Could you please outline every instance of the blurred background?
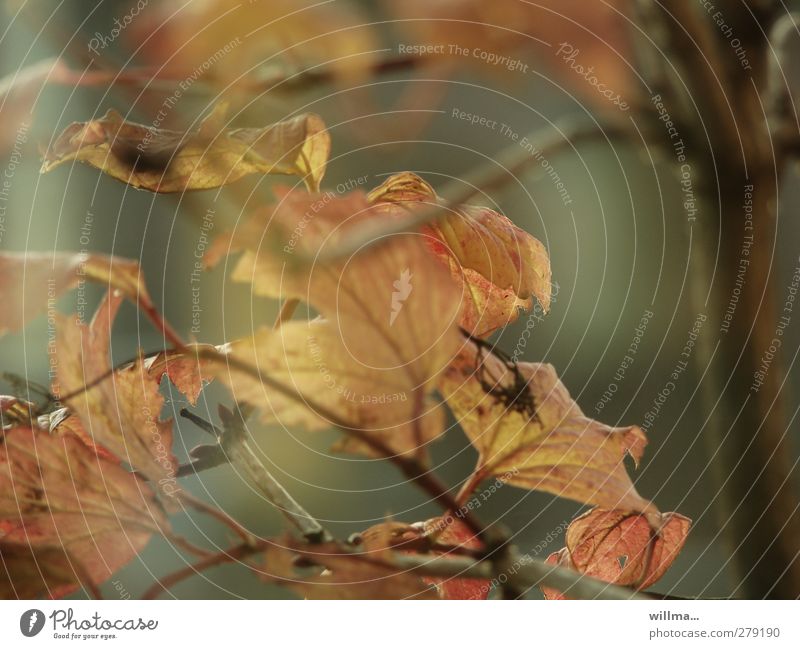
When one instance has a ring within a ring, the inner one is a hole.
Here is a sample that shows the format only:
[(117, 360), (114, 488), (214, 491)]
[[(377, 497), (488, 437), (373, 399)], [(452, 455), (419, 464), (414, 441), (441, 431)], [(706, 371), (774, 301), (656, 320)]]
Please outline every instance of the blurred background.
[[(711, 378), (701, 353), (681, 356), (694, 327), (711, 350), (727, 338), (720, 331), (723, 311), (696, 298), (714, 288), (726, 307), (735, 281), (719, 248), (702, 248), (692, 217), (717, 221), (717, 213), (701, 204), (700, 193), (715, 180), (693, 174), (698, 213), (694, 216), (664, 124), (658, 121), (651, 98), (667, 80), (647, 78), (649, 56), (661, 57), (667, 70), (674, 61), (640, 32), (643, 2), (412, 2), (244, 3), (107, 1), (71, 3), (5, 1), (0, 20), (0, 76), (15, 75), (40, 62), (51, 72), (57, 57), (74, 72), (62, 82), (36, 77), (23, 90), (6, 91), (0, 111), (5, 138), (0, 165), (13, 172), (0, 238), (3, 251), (95, 250), (139, 260), (153, 299), (176, 330), (188, 335), (193, 325), (191, 274), (198, 249), (202, 255), (202, 216), (213, 208), (214, 232), (230, 228), (292, 178), (245, 179), (232, 187), (184, 195), (158, 195), (132, 189), (85, 165), (66, 165), (40, 176), (41, 153), (69, 123), (97, 118), (113, 107), (130, 120), (150, 125), (183, 82), (185, 88), (159, 124), (162, 128), (189, 129), (217, 102), (227, 99), (236, 126), (262, 126), (308, 110), (324, 117), (334, 146), (323, 190), (366, 176), (366, 191), (396, 171), (413, 170), (441, 191), (477, 168), (494, 166), (498, 155), (529, 133), (548, 133), (560, 143), (502, 185), (480, 192), (474, 201), (497, 209), (545, 243), (552, 260), (554, 298), (550, 314), (525, 313), (495, 339), (510, 354), (523, 340), (520, 359), (552, 363), (586, 414), (609, 424), (646, 426), (650, 442), (635, 479), (638, 491), (667, 511), (678, 511), (695, 521), (686, 547), (655, 590), (680, 596), (727, 597), (737, 592), (744, 575), (732, 560), (738, 541), (727, 536), (715, 442), (704, 437), (709, 420), (718, 418), (724, 436), (736, 419), (731, 400), (702, 390)], [(440, 513), (388, 463), (329, 453), (337, 435), (255, 426), (253, 431), (262, 458), (290, 492), (343, 539), (390, 516), (409, 523)], [(482, 520), (507, 524), (521, 550), (543, 558), (562, 547), (566, 525), (583, 508), (569, 501), (505, 486), (480, 508)], [(272, 322), (278, 306), (225, 279), (231, 268), (222, 263), (201, 278), (198, 340), (218, 344), (248, 334), (256, 323)], [(258, 535), (275, 535), (283, 529), (282, 518), (229, 466), (183, 480), (190, 492), (221, 507)], [(780, 304), (798, 264), (797, 167), (786, 165), (774, 215), (775, 230), (757, 231), (755, 244), (763, 249)], [(261, 583), (243, 568), (225, 566), (182, 582), (171, 591), (176, 598), (291, 598), (289, 591)], [(164, 540), (153, 540), (143, 554), (102, 588), (107, 597), (141, 594), (155, 578), (181, 567), (188, 559)], [(0, 338), (2, 370), (47, 385), (46, 322), (40, 317), (22, 332)], [(785, 330), (779, 359), (769, 372), (787, 371), (780, 387), (786, 414), (778, 462), (788, 463), (793, 481), (798, 439), (795, 354), (800, 347), (800, 328), (794, 320)], [(742, 66), (732, 41), (764, 42), (756, 19), (761, 3), (749, 3), (749, 20), (734, 21), (745, 2), (717, 2), (735, 36), (728, 37), (700, 2), (693, 10), (717, 31), (723, 56)], [(127, 303), (114, 330), (113, 357), (118, 362), (160, 348), (161, 336)], [(456, 425), (432, 450), (442, 478), (455, 485), (468, 475), (477, 458)], [(210, 519), (179, 517), (175, 528), (198, 544), (227, 545), (230, 534)], [(231, 402), (224, 388), (207, 387), (198, 411), (215, 420), (216, 404)], [(176, 436), (178, 458), (203, 439), (199, 430), (183, 422)], [(597, 123), (597, 135), (574, 141), (563, 125)], [(170, 390), (166, 416), (189, 404), (177, 391)], [(735, 361), (738, 349), (724, 344), (715, 352)], [(89, 313), (103, 292), (89, 286)], [(75, 308), (74, 293), (58, 303), (65, 312)], [(425, 55), (408, 49), (417, 45), (443, 47)], [(719, 117), (705, 113), (702, 124), (714, 130)], [(215, 52), (239, 38), (229, 54), (215, 58)], [(689, 361), (676, 380), (670, 377), (681, 360)], [(111, 71), (109, 81), (86, 83)]]

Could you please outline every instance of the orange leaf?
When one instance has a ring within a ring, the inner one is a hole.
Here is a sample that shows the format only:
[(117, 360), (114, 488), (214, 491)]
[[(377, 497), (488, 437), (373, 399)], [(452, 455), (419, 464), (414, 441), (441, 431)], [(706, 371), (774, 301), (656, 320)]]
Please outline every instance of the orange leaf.
[[(484, 207), (461, 206), (449, 210), (440, 218), (423, 227), (422, 232), (431, 235), (431, 249), (449, 269), (454, 280), (464, 288), (466, 303), (461, 316), (461, 326), (478, 336), (484, 336), (516, 319), (520, 309), (531, 309), (531, 294), (540, 301), (545, 312), (549, 309), (551, 296), (551, 274), (549, 258), (543, 245), (535, 238), (514, 225), (506, 216)], [(368, 195), (370, 202), (377, 205), (397, 204), (417, 212), (442, 203), (431, 186), (413, 173), (403, 172), (392, 176)]]
[[(658, 529), (654, 530), (647, 516), (623, 511), (595, 508), (575, 519), (568, 528), (566, 538), (567, 547), (551, 557), (552, 561), (569, 567), (582, 573), (614, 584), (644, 589), (650, 586), (662, 577), (684, 545), (691, 521), (678, 513), (663, 513), (658, 519)], [(563, 597), (557, 592), (547, 589), (544, 594), (551, 599)]]

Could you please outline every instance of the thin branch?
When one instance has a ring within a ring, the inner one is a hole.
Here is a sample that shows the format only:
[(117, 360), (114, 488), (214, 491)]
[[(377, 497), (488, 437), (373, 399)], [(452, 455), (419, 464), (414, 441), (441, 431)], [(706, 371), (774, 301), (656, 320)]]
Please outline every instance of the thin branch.
[(488, 535), (486, 529), (475, 517), (473, 513), (465, 508), (461, 508), (446, 486), (441, 482), (437, 476), (418, 463), (415, 459), (396, 454), (377, 437), (368, 434), (344, 420), (336, 413), (311, 398), (302, 395), (292, 388), (263, 373), (257, 368), (235, 357), (230, 356), (211, 348), (198, 348), (196, 352), (198, 357), (217, 363), (247, 374), (260, 381), (262, 385), (308, 408), (330, 423), (369, 447), (381, 456), (395, 464), (405, 477), (416, 484), (433, 498), (446, 511), (451, 511), (479, 538), (492, 548), (502, 540)]
[(273, 326), (274, 329), (278, 329), (282, 324), (290, 320), (300, 302), (298, 298), (287, 298), (282, 304), (279, 313)]
[(650, 598), (630, 589), (598, 580), (564, 567), (552, 565), (511, 551), (508, 558), (510, 568), (506, 571), (496, 571), (490, 561), (478, 561), (464, 557), (455, 558), (433, 557), (424, 555), (394, 554), (391, 563), (399, 569), (411, 570), (420, 574), (431, 576), (480, 579), (499, 582), (511, 582), (516, 589), (523, 593), (537, 586), (545, 586), (559, 590), (563, 594), (581, 599), (610, 599), (615, 600), (646, 599)]
[[(421, 555), (393, 553), (390, 560), (384, 564), (402, 571), (411, 571), (420, 575), (444, 577), (480, 579), (498, 583), (511, 581), (515, 589), (523, 593), (535, 587), (544, 586), (556, 589), (568, 596), (581, 599), (646, 600), (652, 599), (648, 595), (586, 576), (567, 568), (551, 565), (536, 559), (510, 551), (506, 570), (499, 570), (493, 561), (473, 559), (468, 557), (443, 557), (439, 555)], [(145, 592), (142, 599), (153, 599), (182, 581), (210, 568), (238, 561), (263, 551), (272, 543), (264, 539), (255, 544), (242, 544), (188, 566), (161, 579)]]
[(233, 463), (243, 468), (251, 480), (267, 498), (303, 535), (310, 543), (323, 542), (332, 538), (328, 531), (310, 514), (302, 507), (265, 467), (249, 444), (247, 431), (241, 409), (237, 409), (233, 415), (236, 419), (230, 425), (226, 425), (222, 441), (223, 447)]
[(163, 592), (168, 590), (182, 581), (210, 568), (240, 560), (248, 556), (264, 550), (267, 545), (265, 541), (255, 544), (244, 543), (228, 550), (206, 558), (194, 564), (189, 565), (157, 581), (143, 594), (142, 599), (155, 599)]
[(185, 490), (180, 492), (179, 499), (185, 504), (200, 512), (210, 516), (229, 528), (239, 536), (246, 545), (256, 546), (256, 538), (245, 528), (225, 512), (189, 494)]

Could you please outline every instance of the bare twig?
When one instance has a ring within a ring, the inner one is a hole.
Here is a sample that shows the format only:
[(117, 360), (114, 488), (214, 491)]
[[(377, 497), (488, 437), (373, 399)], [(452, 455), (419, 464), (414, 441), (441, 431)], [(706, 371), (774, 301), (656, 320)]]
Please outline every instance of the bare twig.
[[(468, 557), (443, 557), (439, 555), (425, 555), (393, 553), (385, 565), (401, 571), (411, 571), (420, 575), (443, 577), (483, 579), (492, 582), (511, 581), (519, 592), (523, 593), (537, 586), (548, 586), (574, 598), (585, 599), (646, 600), (652, 597), (633, 590), (594, 579), (564, 567), (551, 565), (536, 559), (510, 551), (505, 569), (501, 569), (492, 561), (475, 559)], [(210, 568), (239, 561), (266, 550), (272, 542), (267, 539), (253, 544), (242, 544), (199, 561), (161, 579), (145, 592), (142, 599), (154, 599), (180, 582)]]
[(256, 538), (250, 532), (225, 512), (201, 500), (182, 490), (179, 495), (179, 499), (185, 504), (200, 512), (204, 513), (212, 517), (233, 531), (241, 538), (243, 542), (249, 545), (256, 545)]
[[(247, 438), (247, 432), (245, 421), (247, 414), (245, 406), (241, 406), (232, 412), (220, 406), (220, 413), (224, 428), (220, 430), (211, 424), (184, 409), (180, 414), (189, 419), (208, 432), (216, 435), (222, 457), (242, 468), (250, 479), (267, 498), (304, 537), (308, 542), (317, 543), (333, 538), (318, 521), (300, 505), (266, 468), (252, 449)], [(193, 463), (188, 466), (195, 469), (197, 463)], [(206, 467), (202, 460), (197, 460)]]
[(142, 599), (154, 599), (180, 582), (210, 568), (234, 562), (266, 549), (267, 545), (264, 541), (254, 544), (244, 543), (227, 550), (201, 560), (171, 574), (156, 582), (143, 594)]
[(300, 302), (298, 298), (288, 298), (283, 302), (273, 327), (275, 329), (279, 328), (284, 323), (290, 320)]
[(502, 581), (497, 578), (504, 574), (503, 582), (512, 582), (519, 591), (524, 592), (541, 585), (556, 589), (566, 595), (581, 599), (650, 599), (632, 590), (591, 578), (564, 567), (547, 564), (542, 561), (512, 551), (508, 556), (509, 568), (506, 572), (496, 570), (495, 566), (490, 561), (478, 561), (467, 557), (447, 558), (437, 556), (394, 553), (391, 562), (395, 567), (431, 576), (480, 579)]

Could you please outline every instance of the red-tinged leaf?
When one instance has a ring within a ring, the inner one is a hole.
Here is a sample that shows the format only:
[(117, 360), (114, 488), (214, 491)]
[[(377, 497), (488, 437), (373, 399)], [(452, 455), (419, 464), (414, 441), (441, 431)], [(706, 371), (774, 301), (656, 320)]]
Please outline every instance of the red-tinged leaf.
[[(430, 519), (424, 523), (424, 532), (434, 540), (434, 553), (437, 546), (449, 546), (471, 550), (480, 550), (483, 546), (467, 526), (452, 516)], [(489, 580), (461, 578), (424, 577), (425, 581), (435, 585), (442, 599), (480, 600), (487, 599), (491, 586)]]
[[(546, 563), (564, 568), (575, 569), (571, 563), (567, 547), (562, 549), (549, 555), (546, 560)], [(541, 586), (540, 588), (545, 598), (549, 600), (563, 600), (567, 599), (562, 593), (555, 589), (545, 586)]]
[[(551, 295), (551, 274), (549, 258), (543, 245), (535, 238), (514, 225), (506, 216), (484, 207), (462, 206), (449, 210), (440, 218), (423, 227), (422, 231), (431, 236), (431, 249), (449, 269), (454, 280), (463, 288), (465, 299), (460, 325), (476, 335), (484, 336), (516, 319), (520, 310), (531, 309), (531, 294), (538, 299), (545, 311), (549, 310)], [(440, 205), (441, 201), (431, 186), (413, 173), (405, 172), (392, 176), (368, 195), (370, 202), (390, 210), (392, 205), (400, 205), (413, 211), (430, 210), (432, 206)]]
[[(307, 599), (436, 599), (436, 593), (420, 578), (411, 572), (399, 570), (370, 553), (354, 553), (334, 543), (311, 546), (302, 546), (287, 540), (277, 542), (266, 551), (263, 578), (286, 586)], [(298, 560), (313, 566), (308, 569), (298, 569)]]
[(196, 405), (200, 394), (205, 385), (213, 379), (213, 374), (208, 371), (208, 360), (199, 356), (197, 351), (217, 349), (210, 345), (195, 345), (179, 352), (167, 351), (144, 359), (143, 363), (146, 370), (159, 382), (166, 375), (173, 384), (189, 401), (192, 405)]
[(573, 520), (567, 531), (566, 541), (572, 564), (581, 572), (619, 585), (636, 585), (640, 588), (648, 587), (662, 576), (684, 545), (691, 521), (678, 513), (665, 513), (661, 515), (658, 530), (653, 530), (648, 519), (642, 515), (596, 508)]
[[(640, 589), (646, 589), (662, 577), (684, 545), (692, 521), (681, 515), (673, 512), (661, 514), (657, 519), (657, 530), (650, 526), (654, 518), (623, 511), (596, 508), (573, 520), (567, 531), (566, 539), (567, 547), (561, 550), (557, 557), (558, 565), (565, 565), (584, 574), (615, 584)], [(549, 588), (544, 594), (550, 599), (564, 597)]]
[[(483, 546), (463, 523), (451, 516), (430, 519), (422, 523), (408, 524), (390, 521), (373, 526), (359, 535), (364, 551), (379, 559), (390, 561), (392, 552), (429, 555), (433, 557), (447, 556), (459, 550), (478, 550)], [(437, 577), (423, 576), (422, 580), (427, 584), (434, 586), (440, 599), (487, 599), (491, 583), (487, 580), (453, 577)]]
[(93, 386), (70, 399), (70, 406), (80, 419), (83, 427), (94, 444), (102, 447), (139, 471), (149, 479), (159, 483), (166, 494), (173, 488), (176, 463), (172, 453), (172, 421), (158, 420), (165, 401), (159, 391), (158, 381), (139, 362), (110, 374), (110, 338), (112, 326), (122, 297), (108, 293), (101, 303), (90, 325), (78, 323), (74, 317), (58, 316), (56, 320), (57, 381), (53, 390), (56, 396), (78, 392), (88, 384)]
[(77, 286), (85, 279), (120, 291), (133, 302), (141, 304), (145, 309), (153, 306), (142, 278), (139, 266), (135, 261), (97, 254), (69, 253), (30, 253), (0, 253), (0, 297), (4, 306), (0, 320), (0, 334), (21, 329), (27, 321), (45, 311), (55, 298)]
[(547, 364), (506, 362), (471, 341), (466, 341), (460, 353), (440, 379), (440, 389), (457, 419), (479, 454), (476, 474), (481, 478), (495, 476), (510, 484), (529, 489), (537, 489), (584, 503), (650, 513), (658, 511), (636, 492), (623, 464), (626, 454), (638, 462), (647, 441), (639, 427), (613, 428), (586, 417), (559, 379), (553, 367)]
[[(289, 387), (303, 397), (303, 403), (264, 387), (259, 377), (244, 374), (233, 367), (217, 367), (216, 374), (228, 385), (237, 400), (261, 406), (263, 415), (288, 426), (327, 427), (333, 422), (364, 432), (385, 446), (380, 455), (423, 451), (426, 443), (441, 433), (442, 416), (429, 396), (434, 387), (436, 377), (448, 363), (458, 344), (457, 319), (459, 296), (444, 268), (432, 257), (419, 237), (403, 234), (346, 261), (292, 273), (286, 281), (328, 319), (287, 323), (276, 330), (261, 330), (251, 338), (231, 343), (225, 348), (230, 357)], [(358, 444), (345, 444), (348, 451), (363, 449), (363, 437), (356, 437)], [(315, 228), (325, 228), (317, 215)]]
[(77, 582), (81, 580), (75, 572), (81, 569), (60, 546), (36, 547), (26, 543), (6, 542), (0, 537), (0, 599), (40, 599), (44, 598), (57, 599), (67, 595), (77, 587)]
[(95, 443), (91, 435), (87, 432), (78, 416), (71, 413), (68, 408), (60, 408), (50, 413), (40, 416), (37, 423), (39, 427), (50, 432), (53, 435), (72, 435), (80, 440), (100, 456), (101, 458), (109, 460), (115, 463), (121, 462), (115, 455), (103, 447)]
[(59, 546), (81, 567), (73, 570), (75, 582), (78, 574), (86, 574), (95, 585), (101, 583), (140, 552), (154, 533), (166, 532), (169, 528), (165, 514), (150, 487), (117, 464), (101, 457), (72, 435), (54, 436), (40, 429), (15, 428), (3, 431), (0, 446), (0, 537), (3, 543), (24, 544), (36, 550)]
[(46, 155), (42, 168), (43, 174), (67, 162), (77, 161), (87, 163), (121, 181), (138, 188), (165, 193), (213, 188), (232, 183), (250, 174), (292, 174), (305, 179), (309, 187), (316, 189), (324, 173), (330, 149), (330, 138), (320, 117), (312, 114), (305, 114), (262, 128), (225, 129), (225, 105), (221, 104), (201, 124), (198, 130), (186, 132), (157, 129), (126, 121), (117, 111), (109, 110), (103, 118), (83, 123), (74, 123), (62, 132)]

